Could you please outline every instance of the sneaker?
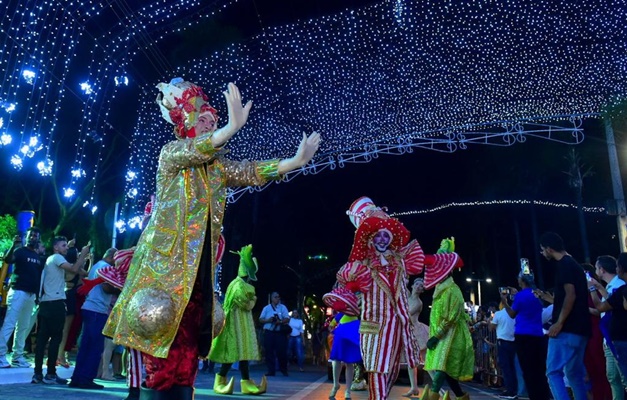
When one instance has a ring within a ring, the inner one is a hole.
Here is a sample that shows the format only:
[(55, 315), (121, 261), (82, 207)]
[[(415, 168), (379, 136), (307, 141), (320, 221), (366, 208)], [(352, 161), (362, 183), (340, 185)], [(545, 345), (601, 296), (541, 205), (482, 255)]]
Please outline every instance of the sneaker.
[(69, 382), (67, 381), (69, 380), (58, 377), (56, 374), (46, 374), (44, 378), (43, 379), (43, 383), (48, 384), (54, 384), (65, 385)]
[(504, 399), (514, 400), (518, 399), (518, 396), (516, 394), (512, 394), (507, 392), (504, 392), (498, 396), (499, 398)]
[(10, 368), (11, 366), (11, 365), (6, 358), (6, 356), (2, 355), (4, 356), (0, 356), (0, 368)]
[(35, 373), (32, 378), (31, 383), (34, 384), (39, 384), (43, 383), (43, 374), (41, 374)]
[(21, 358), (12, 359), (11, 364), (12, 367), (17, 368), (29, 368), (32, 366), (31, 365), (26, 359), (19, 357)]

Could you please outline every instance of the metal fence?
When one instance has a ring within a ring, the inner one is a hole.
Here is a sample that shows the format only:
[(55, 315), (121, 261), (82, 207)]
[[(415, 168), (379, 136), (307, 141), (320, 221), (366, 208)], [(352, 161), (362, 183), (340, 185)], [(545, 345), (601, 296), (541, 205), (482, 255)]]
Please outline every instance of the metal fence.
[(473, 346), (475, 353), (475, 380), (479, 380), (484, 385), (490, 387), (501, 387), (503, 383), (502, 377), (497, 358), (497, 344), (496, 331), (489, 329), (487, 324), (474, 324), (471, 335), (473, 342)]

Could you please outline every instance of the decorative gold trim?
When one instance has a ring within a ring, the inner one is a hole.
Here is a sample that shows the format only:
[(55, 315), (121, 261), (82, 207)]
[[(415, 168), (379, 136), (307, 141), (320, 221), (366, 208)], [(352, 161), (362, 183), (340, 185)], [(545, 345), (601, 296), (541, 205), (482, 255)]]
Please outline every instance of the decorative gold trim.
[(257, 162), (256, 172), (259, 177), (265, 180), (277, 180), (281, 178), (281, 176), (278, 171), (278, 165), (280, 161), (279, 159), (272, 159), (274, 160), (269, 160)]
[(380, 332), (380, 323), (374, 321), (370, 321), (362, 320), (360, 323), (359, 333), (362, 334), (379, 334)]

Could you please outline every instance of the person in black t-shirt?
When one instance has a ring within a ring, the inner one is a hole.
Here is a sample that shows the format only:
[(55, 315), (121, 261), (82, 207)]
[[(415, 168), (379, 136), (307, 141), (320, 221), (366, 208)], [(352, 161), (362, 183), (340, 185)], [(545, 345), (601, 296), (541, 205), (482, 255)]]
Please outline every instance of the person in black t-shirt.
[[(609, 329), (609, 336), (612, 341), (608, 345), (615, 357), (622, 375), (627, 377), (627, 285), (619, 286), (609, 297), (606, 301), (602, 301), (598, 293), (598, 289), (602, 286), (596, 281), (592, 281), (592, 285), (590, 288), (591, 296), (595, 306), (600, 312), (612, 312)], [(627, 279), (627, 275), (624, 270), (621, 264), (617, 263), (616, 273), (619, 278), (623, 280)]]
[(548, 331), (549, 340), (547, 360), (547, 376), (552, 393), (555, 400), (570, 400), (564, 381), (565, 374), (574, 393), (575, 400), (587, 400), (587, 391), (584, 379), (586, 373), (583, 360), (588, 339), (591, 333), (587, 298), (588, 294), (588, 287), (584, 270), (565, 250), (562, 238), (557, 233), (547, 232), (540, 237), (541, 254), (548, 260), (556, 261), (554, 304), (552, 319), (553, 323)]
[[(13, 245), (5, 257), (5, 262), (15, 264), (10, 282), (10, 289), (7, 296), (7, 311), (5, 319), (0, 331), (0, 368), (16, 367), (29, 369), (30, 365), (24, 357), (24, 347), (26, 338), (32, 326), (31, 318), (39, 290), (41, 274), (43, 269), (43, 265), (39, 252), (40, 229), (32, 227), (26, 233), (27, 246), (23, 247), (21, 238), (16, 235)], [(15, 329), (12, 360), (10, 364), (7, 359), (8, 340)]]

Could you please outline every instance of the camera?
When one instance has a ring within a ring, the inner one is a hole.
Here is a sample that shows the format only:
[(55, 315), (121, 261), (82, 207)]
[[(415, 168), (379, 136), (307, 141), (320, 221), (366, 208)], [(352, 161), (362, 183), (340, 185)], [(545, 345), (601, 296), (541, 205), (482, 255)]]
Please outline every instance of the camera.
[(508, 296), (511, 292), (510, 288), (508, 287), (499, 287), (499, 293), (502, 294), (508, 294)]
[(272, 318), (272, 322), (275, 323), (280, 322), (281, 320), (278, 314), (274, 314)]

